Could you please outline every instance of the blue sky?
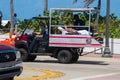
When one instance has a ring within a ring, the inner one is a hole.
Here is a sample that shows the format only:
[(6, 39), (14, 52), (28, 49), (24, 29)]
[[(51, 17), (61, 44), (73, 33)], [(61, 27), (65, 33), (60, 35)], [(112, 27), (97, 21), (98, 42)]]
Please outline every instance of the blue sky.
[[(26, 19), (33, 17), (34, 16), (38, 16), (36, 15), (41, 14), (43, 13), (44, 5), (44, 0), (14, 0), (14, 12), (17, 13), (18, 17), (18, 18), (23, 19), (27, 18)], [(77, 8), (82, 8), (84, 4), (82, 1), (83, 0), (78, 0), (78, 3), (74, 4), (73, 5), (73, 0), (48, 0), (49, 2), (48, 9), (51, 8), (74, 8), (72, 7)], [(9, 1), (11, 0), (0, 0), (0, 11), (2, 11), (3, 15), (3, 19), (10, 19), (10, 5)], [(120, 4), (120, 0), (111, 0), (111, 11), (109, 12), (114, 13), (116, 13), (114, 14), (120, 18), (120, 10), (119, 6)], [(106, 13), (106, 1), (108, 0), (102, 0), (102, 2), (101, 15), (103, 15), (103, 17)], [(96, 1), (89, 7), (93, 7), (97, 6), (97, 0)]]

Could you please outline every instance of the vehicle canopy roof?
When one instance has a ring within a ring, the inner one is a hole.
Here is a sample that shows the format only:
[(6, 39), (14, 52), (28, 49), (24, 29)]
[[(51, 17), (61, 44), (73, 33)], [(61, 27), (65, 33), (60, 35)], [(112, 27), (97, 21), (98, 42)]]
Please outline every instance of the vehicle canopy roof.
[(63, 11), (76, 12), (87, 12), (91, 11), (92, 12), (96, 12), (97, 10), (93, 8), (51, 8), (51, 10)]

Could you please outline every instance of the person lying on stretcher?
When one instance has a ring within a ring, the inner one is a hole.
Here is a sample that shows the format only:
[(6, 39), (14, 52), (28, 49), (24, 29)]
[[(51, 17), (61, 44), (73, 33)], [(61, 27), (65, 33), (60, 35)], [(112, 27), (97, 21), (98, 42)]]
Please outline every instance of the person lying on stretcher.
[(69, 28), (66, 26), (63, 27), (59, 26), (58, 29), (59, 30), (62, 32), (62, 35), (65, 35), (69, 33), (80, 34), (81, 35), (90, 36), (92, 34), (86, 30), (76, 30), (72, 28)]

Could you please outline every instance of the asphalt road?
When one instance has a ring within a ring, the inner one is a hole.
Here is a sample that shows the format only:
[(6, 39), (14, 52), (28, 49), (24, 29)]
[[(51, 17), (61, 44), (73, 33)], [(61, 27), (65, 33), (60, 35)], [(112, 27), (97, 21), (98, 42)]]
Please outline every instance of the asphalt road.
[(32, 80), (119, 80), (120, 78), (120, 58), (106, 58), (96, 57), (80, 56), (79, 61), (77, 63), (69, 64), (61, 64), (57, 62), (57, 60), (48, 56), (40, 56), (33, 62), (25, 62), (23, 63), (24, 69), (23, 73), (18, 77), (15, 78), (15, 80), (29, 80), (27, 79)]

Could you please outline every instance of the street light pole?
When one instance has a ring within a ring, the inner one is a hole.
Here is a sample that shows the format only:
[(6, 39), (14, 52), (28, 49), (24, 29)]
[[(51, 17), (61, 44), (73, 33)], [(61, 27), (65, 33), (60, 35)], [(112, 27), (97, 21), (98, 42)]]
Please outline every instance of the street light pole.
[(109, 44), (109, 20), (110, 8), (110, 0), (107, 0), (107, 4), (106, 13), (106, 29), (105, 42), (105, 47), (104, 54), (101, 56), (106, 57), (112, 57), (112, 55), (110, 51)]

